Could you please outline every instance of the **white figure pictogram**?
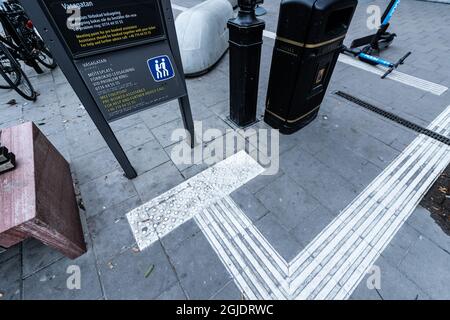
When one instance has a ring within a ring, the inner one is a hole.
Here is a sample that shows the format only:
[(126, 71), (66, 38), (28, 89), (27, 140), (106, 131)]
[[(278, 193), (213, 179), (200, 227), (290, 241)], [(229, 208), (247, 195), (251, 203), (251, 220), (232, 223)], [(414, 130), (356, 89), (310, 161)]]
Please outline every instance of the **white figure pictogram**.
[(159, 67), (160, 67), (160, 71), (162, 69), (163, 74), (164, 78), (169, 77), (169, 72), (166, 65), (165, 58), (162, 58), (162, 60)]
[(160, 65), (158, 60), (155, 60), (155, 67), (156, 73), (156, 77), (158, 80), (162, 78), (163, 77), (163, 73), (161, 71), (161, 65)]

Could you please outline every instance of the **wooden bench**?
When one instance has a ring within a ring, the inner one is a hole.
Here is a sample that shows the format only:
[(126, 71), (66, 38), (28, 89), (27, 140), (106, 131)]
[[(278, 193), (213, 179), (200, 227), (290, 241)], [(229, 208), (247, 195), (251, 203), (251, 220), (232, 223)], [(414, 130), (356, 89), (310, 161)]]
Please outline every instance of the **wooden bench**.
[(1, 130), (0, 142), (16, 155), (16, 169), (0, 175), (0, 246), (8, 248), (30, 237), (34, 237), (43, 243), (58, 250), (71, 259), (75, 259), (86, 252), (86, 248), (69, 164), (31, 121), (18, 126)]

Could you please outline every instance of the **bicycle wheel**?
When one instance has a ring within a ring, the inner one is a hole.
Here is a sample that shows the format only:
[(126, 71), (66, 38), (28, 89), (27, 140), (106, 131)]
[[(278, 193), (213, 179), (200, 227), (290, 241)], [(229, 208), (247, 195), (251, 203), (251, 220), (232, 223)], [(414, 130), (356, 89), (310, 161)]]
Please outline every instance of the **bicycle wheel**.
[(52, 55), (48, 49), (44, 46), (43, 48), (39, 50), (36, 56), (37, 61), (46, 67), (50, 69), (55, 69), (57, 66), (56, 62), (54, 60)]
[[(33, 101), (37, 100), (37, 94), (28, 78), (22, 69), (19, 62), (16, 61), (6, 47), (0, 45), (0, 51), (4, 57), (3, 61), (9, 60), (8, 64), (13, 71), (0, 67), (0, 74), (6, 82), (8, 84), (8, 88), (14, 89), (19, 95), (28, 100)], [(12, 74), (17, 74), (19, 80), (15, 81), (9, 77)]]
[(3, 72), (3, 76), (0, 80), (0, 89), (12, 89), (11, 83), (14, 85), (18, 85), (21, 79), (21, 73), (17, 71), (17, 69), (10, 59), (8, 58), (4, 52), (2, 47), (0, 47), (0, 68)]

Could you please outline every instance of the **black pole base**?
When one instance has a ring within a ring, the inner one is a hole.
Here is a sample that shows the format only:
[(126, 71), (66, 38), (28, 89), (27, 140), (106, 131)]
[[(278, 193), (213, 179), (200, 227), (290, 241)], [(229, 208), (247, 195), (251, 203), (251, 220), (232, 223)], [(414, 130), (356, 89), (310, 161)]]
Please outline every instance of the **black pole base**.
[(229, 124), (233, 126), (234, 127), (241, 129), (245, 129), (250, 127), (260, 122), (262, 120), (258, 119), (257, 119), (253, 122), (251, 122), (244, 126), (238, 124), (230, 117), (226, 117), (226, 120), (228, 120)]

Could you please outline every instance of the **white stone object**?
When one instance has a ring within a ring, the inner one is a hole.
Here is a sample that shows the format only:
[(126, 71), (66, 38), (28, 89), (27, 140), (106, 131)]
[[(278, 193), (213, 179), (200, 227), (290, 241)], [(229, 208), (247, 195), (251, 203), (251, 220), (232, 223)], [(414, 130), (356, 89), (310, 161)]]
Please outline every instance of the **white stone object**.
[(184, 71), (187, 76), (193, 76), (200, 75), (209, 71), (221, 58), (228, 48), (228, 43), (229, 35), (227, 27), (227, 21), (233, 17), (233, 10), (232, 6), (228, 0), (208, 0), (181, 13), (177, 18), (175, 24), (183, 63)]

